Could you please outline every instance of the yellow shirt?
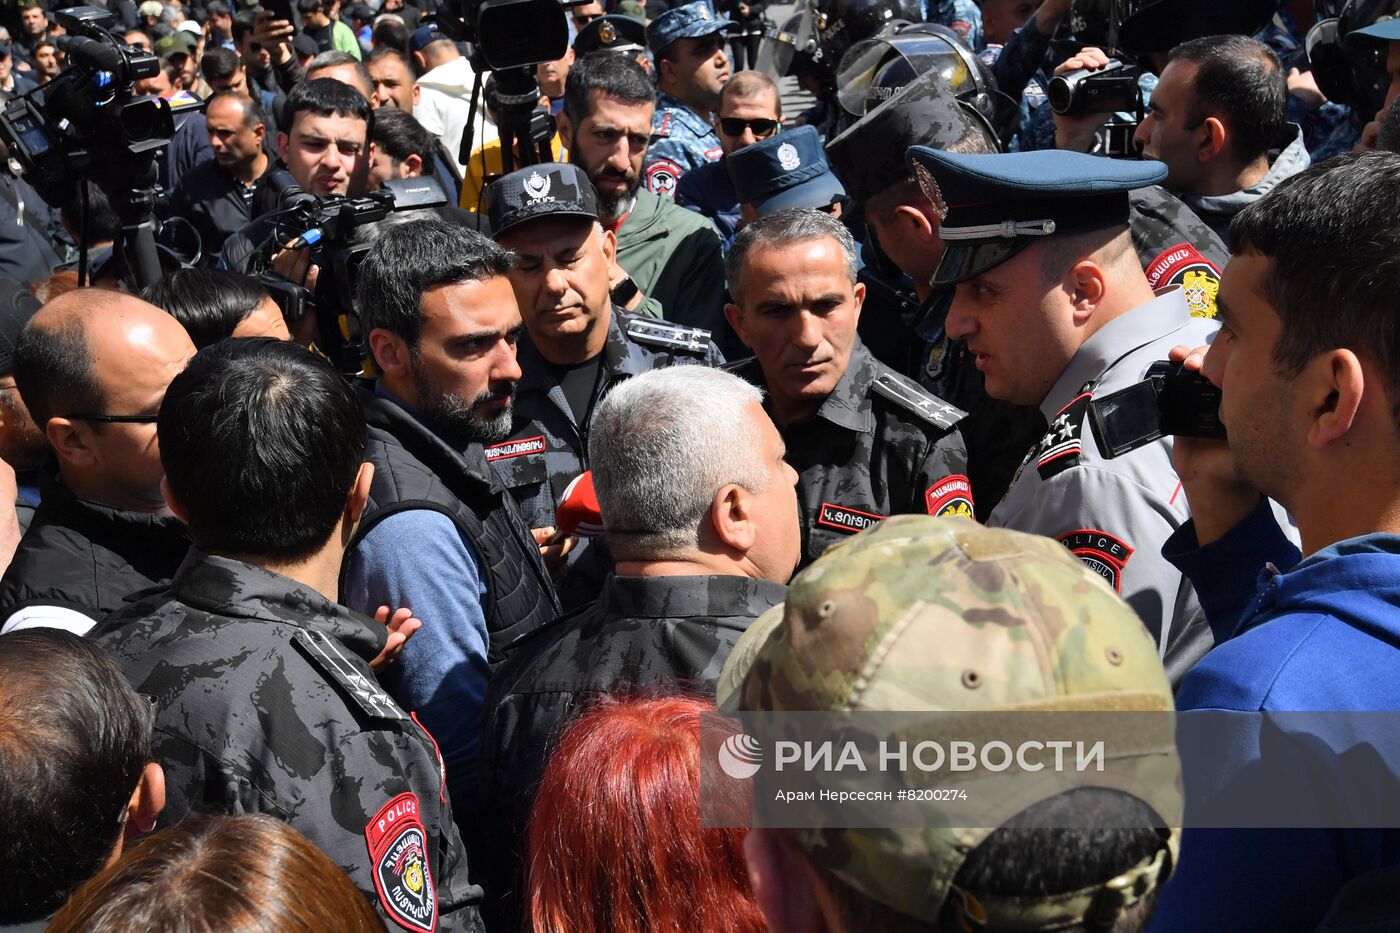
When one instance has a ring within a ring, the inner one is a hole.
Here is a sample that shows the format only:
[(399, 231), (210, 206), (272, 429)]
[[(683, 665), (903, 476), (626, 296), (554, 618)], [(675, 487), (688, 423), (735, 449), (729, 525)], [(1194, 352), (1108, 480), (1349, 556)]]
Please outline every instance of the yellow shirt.
[[(467, 164), (461, 190), (460, 207), (471, 212), (478, 212), (480, 206), (484, 205), (483, 193), (486, 179), (493, 180), (503, 174), (503, 164), (500, 139), (497, 139), (478, 147), (472, 154)], [(566, 161), (566, 155), (557, 132), (551, 140), (551, 149), (553, 161)]]

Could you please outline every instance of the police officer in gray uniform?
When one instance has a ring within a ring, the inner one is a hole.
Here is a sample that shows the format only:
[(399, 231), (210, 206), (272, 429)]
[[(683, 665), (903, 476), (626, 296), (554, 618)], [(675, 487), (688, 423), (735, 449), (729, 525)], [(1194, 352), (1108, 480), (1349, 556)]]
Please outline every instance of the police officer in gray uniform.
[(723, 153), (721, 142), (710, 120), (718, 108), (720, 91), (729, 78), (728, 60), (724, 53), (725, 31), (733, 22), (726, 17), (716, 15), (708, 2), (702, 0), (669, 10), (647, 25), (647, 41), (655, 60), (660, 91), (653, 120), (653, 131), (643, 170), (647, 191), (673, 198), (679, 178), (689, 170), (719, 159)]
[[(616, 238), (598, 222), (598, 195), (585, 174), (573, 165), (552, 163), (523, 169), (500, 178), (487, 192), (487, 210), (497, 241), (520, 257), (510, 275), (526, 330), (517, 348), (522, 375), (517, 390), (510, 438), (484, 449), (497, 481), (513, 494), (531, 528), (554, 527), (555, 509), (569, 483), (588, 468), (586, 450), (593, 407), (614, 383), (654, 368), (679, 363), (722, 364), (723, 359), (707, 331), (628, 314), (611, 303), (609, 269), (616, 255)], [(566, 609), (592, 601), (610, 562), (601, 546), (580, 540), (558, 584), (560, 598)]]
[(946, 250), (932, 281), (939, 286), (957, 286), (947, 320), (948, 336), (964, 342), (993, 397), (1040, 408), (1050, 428), (1026, 457), (1008, 493), (993, 510), (987, 524), (1054, 537), (1110, 582), (1137, 612), (1156, 639), (1174, 681), (1210, 647), (1210, 635), (1190, 585), (1161, 555), (1162, 544), (1190, 515), (1171, 461), (1171, 439), (1163, 437), (1113, 457), (1101, 430), (1113, 409), (1100, 406), (1104, 420), (1091, 424), (1092, 404), (1143, 380), (1149, 367), (1177, 344), (1203, 345), (1218, 329), (1214, 322), (1191, 316), (1184, 288), (1174, 287), (1154, 293), (1142, 271), (1129, 234), (1129, 191), (1162, 181), (1167, 168), (1157, 161), (1127, 162), (1062, 151), (965, 156), (915, 146), (907, 154), (923, 190), (941, 217)]
[(963, 413), (872, 358), (855, 333), (865, 291), (856, 281), (854, 243), (846, 227), (828, 214), (814, 209), (789, 209), (774, 212), (740, 231), (728, 257), (728, 275), (735, 302), (725, 308), (730, 324), (756, 356), (728, 368), (767, 391), (766, 408), (787, 443), (786, 459), (797, 471), (803, 567), (820, 557), (828, 547), (897, 513), (973, 516), (973, 497), (967, 474), (966, 449), (957, 427)]
[[(260, 338), (221, 342), (203, 350), (171, 384), (161, 407), (158, 430), (172, 510), (186, 521), (194, 546), (168, 587), (106, 618), (92, 633), (137, 690), (156, 706), (154, 753), (164, 770), (167, 801), (159, 825), (172, 826), (192, 812), (265, 813), (287, 822), (335, 860), (396, 931), (478, 930), (481, 889), (468, 881), (465, 849), (451, 816), (442, 764), (432, 737), (379, 687), (370, 664), (385, 660), (386, 627), (333, 602), (344, 545), (367, 500), (371, 471), (364, 462), (367, 433), (357, 398), (328, 362), (286, 341)], [(247, 456), (257, 448), (276, 450), (276, 458)]]

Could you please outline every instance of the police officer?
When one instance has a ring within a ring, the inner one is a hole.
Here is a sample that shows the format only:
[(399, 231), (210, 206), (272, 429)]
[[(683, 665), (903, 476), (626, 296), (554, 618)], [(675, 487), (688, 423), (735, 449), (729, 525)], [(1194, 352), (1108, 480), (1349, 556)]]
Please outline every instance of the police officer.
[(772, 137), (735, 151), (726, 161), (740, 204), (741, 216), (747, 224), (782, 209), (805, 208), (820, 210), (840, 218), (847, 194), (839, 179), (831, 172), (815, 127), (801, 126), (778, 137)]
[(633, 17), (619, 14), (609, 14), (596, 17), (578, 31), (573, 46), (576, 57), (581, 58), (587, 55), (598, 53), (626, 55), (633, 58), (645, 69), (651, 71), (651, 62), (647, 55), (645, 26)]
[[(759, 391), (743, 380), (711, 368), (689, 366), (652, 370), (621, 383), (600, 403), (589, 443), (595, 485), (617, 569), (606, 577), (597, 602), (514, 644), (492, 681), (484, 739), (489, 801), (510, 826), (493, 835), (512, 840), (522, 835), (539, 780), (564, 724), (588, 703), (609, 692), (664, 688), (677, 684), (710, 694), (730, 649), (759, 615), (781, 602), (800, 553), (794, 471), (783, 460), (783, 441), (762, 407)], [(508, 871), (503, 884), (490, 888), (492, 899), (514, 887)]]
[[(611, 304), (608, 275), (616, 254), (616, 238), (598, 222), (598, 195), (584, 172), (572, 165), (552, 163), (521, 169), (496, 181), (487, 192), (487, 212), (498, 242), (520, 258), (509, 275), (526, 329), (519, 346), (521, 377), (515, 393), (513, 422), (507, 438), (484, 449), (498, 482), (513, 494), (532, 529), (556, 525), (555, 509), (569, 483), (587, 468), (587, 439), (595, 404), (619, 381), (657, 367), (679, 363), (722, 363), (708, 331), (630, 315)], [(582, 540), (570, 555), (558, 589), (565, 609), (592, 600), (608, 561), (596, 546)]]
[(768, 391), (766, 407), (787, 443), (787, 459), (799, 473), (798, 491), (803, 539), (803, 566), (815, 560), (831, 545), (898, 513), (974, 516), (964, 443), (956, 427), (964, 414), (873, 359), (855, 334), (865, 289), (855, 281), (855, 244), (843, 224), (818, 210), (793, 209), (774, 212), (741, 231), (728, 255), (729, 283), (736, 302), (725, 307), (731, 326), (756, 356), (730, 368)]
[[(285, 821), (334, 859), (395, 930), (478, 930), (481, 889), (468, 881), (464, 848), (451, 817), (442, 763), (431, 736), (378, 686), (370, 664), (384, 660), (385, 627), (334, 602), (346, 538), (364, 509), (374, 467), (364, 463), (366, 429), (355, 395), (330, 364), (290, 342), (252, 337), (208, 346), (172, 383), (160, 408), (159, 437), (172, 509), (186, 520), (194, 546), (168, 587), (106, 618), (93, 633), (137, 690), (155, 705), (155, 757), (164, 767), (167, 803), (159, 825), (170, 826), (196, 811), (266, 813)], [(408, 612), (398, 611), (390, 627), (403, 625)], [(249, 456), (256, 449), (276, 456)]]
[(1189, 584), (1160, 554), (1163, 541), (1190, 517), (1170, 460), (1171, 438), (1161, 438), (1116, 456), (1107, 452), (1099, 423), (1089, 430), (1091, 404), (1142, 380), (1149, 366), (1176, 344), (1204, 345), (1217, 328), (1214, 322), (1190, 316), (1184, 288), (1172, 288), (1155, 295), (1140, 267), (1129, 236), (1129, 191), (1161, 181), (1166, 167), (1157, 162), (1127, 162), (1062, 151), (966, 156), (913, 146), (907, 155), (941, 222), (946, 249), (933, 279), (935, 286), (957, 286), (946, 324), (950, 338), (964, 342), (992, 397), (1039, 407), (1050, 428), (1025, 459), (1007, 495), (992, 511), (988, 523), (1054, 537), (1103, 575), (1130, 603), (1159, 642), (1169, 673), (1176, 679), (1209, 648), (1210, 636)]
[[(863, 774), (842, 760), (841, 773), (859, 773), (860, 791), (899, 787), (899, 804), (866, 803), (858, 813), (823, 803), (821, 813), (763, 795), (768, 769), (753, 780), (753, 825), (820, 828), (750, 830), (744, 849), (759, 905), (771, 930), (897, 929), (1018, 931), (1146, 929), (1159, 890), (1177, 865), (1183, 809), (1170, 688), (1142, 624), (1109, 587), (1049, 540), (960, 521), (900, 515), (827, 555), (794, 579), (783, 607), (760, 621), (753, 647), (741, 640), (721, 678), (720, 708), (743, 710), (744, 731), (765, 755), (802, 725), (789, 713), (822, 714), (824, 740), (844, 726), (850, 746), (868, 754)], [(958, 714), (959, 737), (989, 751), (972, 769), (921, 773), (873, 750), (867, 738), (894, 748), (947, 741), (947, 719), (889, 715), (917, 711)], [(1036, 714), (1079, 735), (1103, 735), (1109, 752), (1105, 767), (1076, 770), (1035, 759)], [(728, 777), (718, 768), (706, 772), (709, 800), (723, 800)], [(994, 772), (996, 744), (1030, 757)], [(903, 790), (936, 779), (941, 792), (919, 799)], [(1134, 733), (1126, 741), (1109, 730), (1130, 715)], [(950, 790), (965, 790), (964, 798), (942, 804)], [(806, 765), (812, 778), (833, 773)]]
[(716, 15), (709, 4), (703, 0), (672, 8), (646, 26), (647, 41), (655, 60), (659, 93), (653, 121), (653, 132), (644, 167), (645, 185), (650, 192), (669, 197), (674, 196), (677, 182), (686, 171), (721, 158), (723, 149), (710, 120), (718, 108), (721, 89), (731, 76), (728, 59), (724, 50), (725, 31), (732, 21)]

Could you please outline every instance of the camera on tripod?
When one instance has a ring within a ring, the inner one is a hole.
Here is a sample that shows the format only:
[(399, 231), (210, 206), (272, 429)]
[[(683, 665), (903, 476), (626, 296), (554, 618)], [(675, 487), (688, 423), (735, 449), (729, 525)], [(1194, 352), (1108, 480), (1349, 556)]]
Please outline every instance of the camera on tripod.
[(155, 154), (170, 143), (175, 130), (171, 103), (155, 95), (134, 95), (135, 82), (158, 75), (162, 65), (155, 55), (121, 43), (108, 30), (117, 24), (114, 14), (96, 7), (78, 7), (57, 11), (56, 18), (69, 34), (56, 40), (72, 64), (54, 79), (10, 103), (0, 114), (0, 137), (7, 149), (11, 169), (30, 183), (51, 206), (66, 202), (82, 178), (93, 181), (109, 196), (122, 222), (124, 252), (140, 286), (157, 280), (161, 273), (154, 240)]

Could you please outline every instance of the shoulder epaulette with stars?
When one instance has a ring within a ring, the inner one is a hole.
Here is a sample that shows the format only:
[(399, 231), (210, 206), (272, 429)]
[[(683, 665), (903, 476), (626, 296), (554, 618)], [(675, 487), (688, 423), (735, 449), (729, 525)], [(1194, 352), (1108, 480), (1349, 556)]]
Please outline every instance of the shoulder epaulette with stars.
[(893, 402), (942, 430), (950, 430), (966, 417), (966, 413), (930, 393), (913, 380), (892, 372), (886, 372), (876, 378), (871, 387), (875, 393)]
[(708, 351), (711, 340), (711, 332), (702, 328), (686, 327), (658, 319), (637, 317), (627, 322), (625, 326), (625, 332), (629, 338), (643, 344), (685, 351), (704, 355)]

